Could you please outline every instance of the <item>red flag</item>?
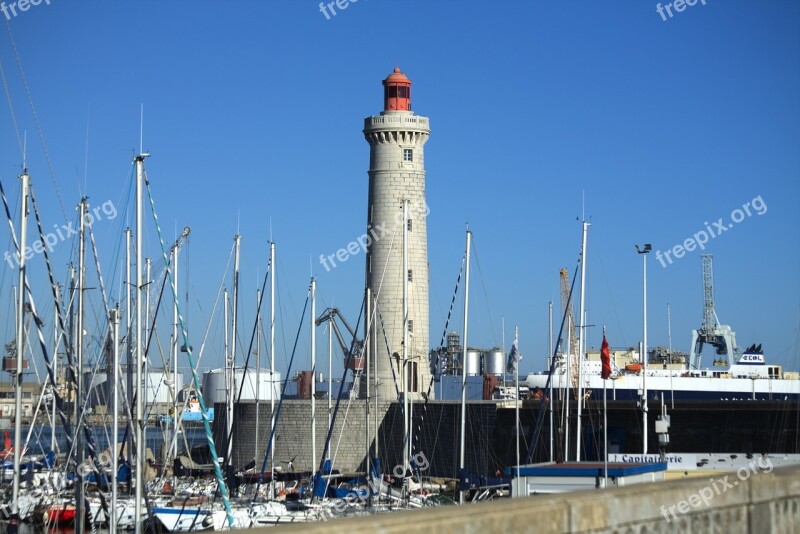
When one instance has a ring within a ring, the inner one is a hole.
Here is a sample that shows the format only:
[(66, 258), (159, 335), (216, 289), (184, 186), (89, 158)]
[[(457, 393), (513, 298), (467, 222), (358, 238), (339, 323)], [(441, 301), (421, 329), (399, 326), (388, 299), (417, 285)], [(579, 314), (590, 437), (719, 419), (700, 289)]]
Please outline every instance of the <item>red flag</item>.
[(602, 365), (601, 376), (603, 380), (608, 379), (612, 373), (611, 361), (608, 343), (604, 334), (601, 350), (601, 359)]

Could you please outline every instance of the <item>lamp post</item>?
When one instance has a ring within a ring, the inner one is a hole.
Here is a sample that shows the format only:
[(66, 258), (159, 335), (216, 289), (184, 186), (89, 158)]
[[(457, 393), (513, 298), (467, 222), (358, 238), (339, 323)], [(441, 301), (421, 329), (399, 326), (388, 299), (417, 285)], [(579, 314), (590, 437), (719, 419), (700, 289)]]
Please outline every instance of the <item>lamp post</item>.
[(641, 356), (642, 360), (643, 396), (642, 400), (643, 422), (643, 454), (647, 454), (648, 450), (648, 418), (647, 395), (646, 381), (647, 363), (647, 298), (646, 257), (653, 247), (648, 243), (641, 248), (636, 244), (637, 253), (643, 256), (643, 336)]

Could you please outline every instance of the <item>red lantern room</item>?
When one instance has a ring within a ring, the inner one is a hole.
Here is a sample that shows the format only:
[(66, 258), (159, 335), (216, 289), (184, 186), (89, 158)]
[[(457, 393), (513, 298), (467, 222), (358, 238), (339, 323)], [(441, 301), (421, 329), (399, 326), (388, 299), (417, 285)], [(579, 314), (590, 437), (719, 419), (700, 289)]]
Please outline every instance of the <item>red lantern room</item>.
[(383, 82), (384, 88), (384, 111), (411, 111), (411, 81), (396, 66), (393, 73), (388, 76)]

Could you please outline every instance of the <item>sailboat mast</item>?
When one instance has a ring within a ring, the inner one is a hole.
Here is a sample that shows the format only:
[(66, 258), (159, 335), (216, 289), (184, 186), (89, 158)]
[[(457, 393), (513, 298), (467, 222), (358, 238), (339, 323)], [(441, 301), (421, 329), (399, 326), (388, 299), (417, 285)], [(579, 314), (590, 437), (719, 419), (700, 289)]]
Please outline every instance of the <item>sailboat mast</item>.
[(241, 236), (237, 234), (234, 238), (235, 248), (233, 282), (232, 315), (231, 324), (230, 363), (230, 391), (228, 407), (228, 430), (227, 465), (231, 466), (232, 457), (234, 406), (234, 399), (236, 388), (235, 363), (236, 343), (236, 332), (238, 308), (239, 271), (240, 263), (240, 244)]
[[(178, 303), (176, 298), (173, 302), (172, 356), (173, 368), (172, 374), (173, 388), (173, 429), (172, 460), (174, 461), (177, 457), (178, 445), (177, 434), (180, 415), (178, 412), (178, 396), (179, 392), (178, 379)], [(173, 290), (174, 295), (178, 295), (178, 274), (179, 268), (178, 264), (179, 254), (179, 246), (175, 245), (172, 250)]]
[[(232, 371), (230, 363), (229, 330), (229, 321), (228, 317), (230, 302), (229, 296), (226, 287), (223, 292), (223, 300), (224, 304), (223, 313), (223, 320), (224, 346), (223, 350), (224, 358), (224, 374), (226, 386), (226, 437), (230, 438), (232, 418), (231, 415), (233, 389), (231, 385), (231, 379)], [(226, 463), (229, 463), (230, 453), (230, 441), (226, 441)]]
[[(375, 385), (374, 383), (375, 410), (374, 429), (375, 433), (374, 438), (374, 457), (379, 459), (379, 413), (378, 404), (380, 395), (379, 382), (379, 361), (376, 338), (378, 337), (374, 334), (370, 340), (372, 344), (372, 353), (374, 356), (374, 364), (375, 368), (374, 377)], [(373, 307), (377, 308), (378, 301), (373, 296)], [(373, 314), (377, 315), (375, 310)]]
[(78, 285), (77, 300), (78, 308), (77, 320), (76, 353), (76, 394), (75, 401), (78, 411), (75, 430), (76, 444), (76, 467), (77, 465), (75, 486), (76, 494), (76, 508), (75, 527), (77, 532), (84, 532), (84, 487), (81, 466), (84, 460), (84, 454), (82, 432), (84, 413), (82, 406), (84, 401), (83, 368), (84, 307), (85, 273), (85, 220), (87, 212), (87, 199), (83, 196), (79, 209), (79, 232)]
[[(143, 335), (144, 347), (144, 357), (142, 363), (142, 371), (143, 375), (142, 386), (142, 394), (145, 395), (149, 384), (150, 384), (149, 375), (150, 364), (147, 358), (147, 347), (146, 342), (150, 337), (150, 333), (151, 327), (150, 322), (151, 312), (150, 293), (149, 289), (152, 283), (151, 272), (151, 258), (145, 258), (145, 279), (143, 287), (145, 307), (144, 314), (144, 330)], [(144, 449), (146, 452), (147, 434), (146, 416), (143, 415), (142, 426), (142, 441)], [(143, 399), (143, 403), (146, 403), (146, 399)], [(144, 408), (141, 414), (145, 414)]]
[[(132, 295), (131, 272), (132, 261), (131, 254), (131, 230), (128, 226), (125, 231), (126, 251), (126, 313), (126, 359), (127, 363), (126, 368), (126, 389), (127, 395), (133, 395), (133, 371), (134, 367), (132, 338), (133, 334), (132, 326), (133, 320), (133, 314), (131, 308), (133, 302)], [(132, 453), (133, 443), (132, 432), (128, 432), (126, 451), (127, 460), (129, 466), (133, 466), (132, 457)], [(128, 406), (132, 403), (133, 397), (130, 397), (131, 401)], [(127, 425), (130, 429), (130, 420)], [(131, 489), (129, 484), (129, 494)]]
[(311, 389), (311, 433), (312, 455), (312, 466), (316, 465), (317, 460), (316, 453), (316, 373), (316, 327), (315, 323), (316, 317), (316, 279), (312, 277), (311, 282), (311, 340), (311, 372), (312, 376)]
[[(366, 301), (365, 305), (366, 309), (365, 332), (364, 340), (365, 362), (366, 377), (365, 384), (365, 453), (366, 479), (370, 481), (371, 467), (370, 442), (370, 368), (371, 353), (369, 341), (370, 337), (371, 315), (371, 290), (367, 286), (365, 295)], [(368, 490), (368, 505), (371, 506), (372, 502), (372, 495)]]
[[(375, 390), (375, 458), (379, 458), (380, 448), (380, 443), (378, 439), (378, 429), (380, 428), (378, 425), (378, 400), (380, 396), (380, 388), (378, 382), (378, 376), (380, 361), (378, 357), (377, 329), (375, 325), (375, 321), (373, 321), (371, 326), (372, 332), (372, 336), (370, 336), (369, 342), (372, 343), (372, 352), (375, 363)], [(377, 316), (378, 299), (372, 296), (373, 315)]]
[(260, 310), (261, 296), (261, 290), (257, 288), (256, 299), (257, 308), (256, 327), (256, 346), (255, 350), (256, 362), (256, 372), (255, 411), (255, 442), (254, 458), (259, 458), (259, 432), (260, 412), (259, 414), (260, 400), (261, 370), (260, 363), (261, 329), (261, 314)]
[(116, 534), (117, 530), (117, 523), (118, 469), (119, 447), (118, 443), (119, 437), (118, 433), (119, 425), (119, 342), (120, 308), (118, 304), (115, 308), (110, 311), (110, 320), (113, 329), (112, 333), (113, 343), (113, 360), (112, 364), (113, 380), (113, 389), (114, 395), (112, 401), (112, 453), (111, 496), (111, 510), (109, 527), (112, 534)]
[(24, 344), (24, 316), (26, 267), (25, 252), (27, 237), (27, 228), (29, 184), (30, 178), (26, 169), (20, 177), (21, 181), (20, 241), (19, 256), (19, 277), (17, 311), (16, 353), (15, 392), (14, 452), (12, 503), (13, 514), (18, 515), (18, 508), (20, 484), (20, 468), (22, 441), (21, 442), (22, 428), (21, 423)]
[[(74, 357), (76, 351), (75, 343), (76, 337), (76, 324), (75, 320), (76, 298), (77, 285), (76, 280), (76, 270), (74, 264), (70, 262), (69, 269), (70, 286), (69, 315), (69, 335), (68, 344), (70, 352)], [(74, 374), (73, 372), (71, 378), (68, 374), (69, 381), (68, 386), (68, 397), (74, 397), (74, 389), (75, 385)], [(78, 404), (73, 401), (72, 406), (72, 412), (69, 416), (75, 419), (70, 421), (76, 424), (79, 412)]]
[(330, 432), (332, 421), (332, 390), (333, 386), (332, 375), (332, 349), (333, 327), (332, 323), (334, 319), (332, 314), (330, 320), (327, 326), (328, 328), (328, 387), (327, 398), (328, 420), (328, 432)]
[[(465, 442), (466, 398), (466, 367), (468, 340), (469, 291), (470, 273), (470, 264), (471, 242), (472, 235), (471, 231), (467, 230), (466, 241), (466, 258), (465, 281), (464, 328), (464, 334), (461, 363), (462, 371), (461, 400), (460, 443), (459, 468), (459, 478), (463, 478), (465, 465)], [(464, 491), (459, 489), (459, 504), (464, 504)]]
[(579, 331), (578, 366), (578, 399), (576, 429), (576, 461), (580, 462), (581, 458), (581, 444), (582, 440), (581, 425), (583, 398), (583, 375), (585, 344), (586, 333), (585, 328), (585, 294), (586, 268), (587, 236), (589, 223), (583, 220), (582, 228), (581, 269), (581, 287), (579, 309), (579, 316), (580, 324)]
[[(135, 431), (136, 451), (135, 458), (136, 462), (135, 477), (135, 517), (142, 518), (143, 483), (143, 466), (144, 445), (143, 441), (144, 411), (144, 392), (142, 386), (144, 359), (142, 337), (143, 330), (142, 313), (143, 295), (145, 290), (142, 271), (143, 257), (143, 201), (144, 159), (148, 154), (142, 153), (134, 158), (136, 169), (136, 285), (137, 290), (136, 307), (135, 363), (136, 371), (136, 387)], [(142, 521), (136, 521), (135, 534), (142, 534)]]
[[(53, 329), (54, 342), (53, 355), (51, 363), (53, 376), (55, 377), (55, 386), (52, 386), (51, 426), (51, 451), (55, 452), (57, 448), (56, 429), (56, 420), (57, 406), (56, 401), (58, 378), (58, 349), (60, 342), (59, 332), (56, 324), (54, 324)], [(55, 291), (57, 301), (61, 302), (60, 286), (56, 284)]]
[(270, 397), (271, 416), (270, 431), (270, 467), (271, 471), (270, 484), (270, 498), (274, 497), (274, 476), (275, 472), (274, 459), (274, 433), (276, 421), (275, 416), (275, 314), (275, 286), (276, 266), (275, 259), (276, 247), (274, 242), (270, 242), (270, 258), (269, 262), (271, 290), (270, 294)]
[(408, 391), (409, 374), (408, 369), (408, 332), (409, 328), (408, 321), (408, 215), (408, 200), (403, 200), (403, 207), (403, 315), (402, 376), (403, 409), (404, 423), (403, 437), (404, 441), (403, 464), (403, 493), (404, 497), (407, 487), (406, 479), (409, 468), (409, 462), (411, 454), (410, 435), (409, 436), (410, 422)]

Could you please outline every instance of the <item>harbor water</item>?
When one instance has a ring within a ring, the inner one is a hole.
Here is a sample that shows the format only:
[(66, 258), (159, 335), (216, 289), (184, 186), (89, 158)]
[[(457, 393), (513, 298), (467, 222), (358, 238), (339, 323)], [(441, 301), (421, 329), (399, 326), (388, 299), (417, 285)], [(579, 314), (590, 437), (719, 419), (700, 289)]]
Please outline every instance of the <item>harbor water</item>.
[[(26, 455), (43, 455), (51, 450), (52, 434), (50, 425), (35, 424), (32, 428), (26, 425), (22, 426), (22, 437), (23, 443), (30, 436), (26, 451)], [(165, 423), (163, 427), (154, 425), (147, 426), (145, 430), (145, 440), (146, 448), (150, 449), (156, 459), (162, 458), (165, 450), (170, 446), (172, 435), (172, 427)], [(185, 452), (188, 444), (189, 449), (202, 445), (206, 442), (205, 431), (201, 423), (184, 423), (177, 441), (178, 454)], [(90, 430), (94, 447), (98, 453), (110, 447), (113, 437), (111, 426), (90, 426)], [(59, 426), (55, 429), (56, 449), (57, 454), (64, 454), (69, 453), (67, 435), (63, 428)], [(126, 438), (126, 427), (120, 426), (118, 430), (118, 437), (120, 444)], [(13, 427), (7, 431), (12, 444), (14, 440), (14, 432)], [(73, 442), (75, 437), (73, 432), (72, 438)]]

